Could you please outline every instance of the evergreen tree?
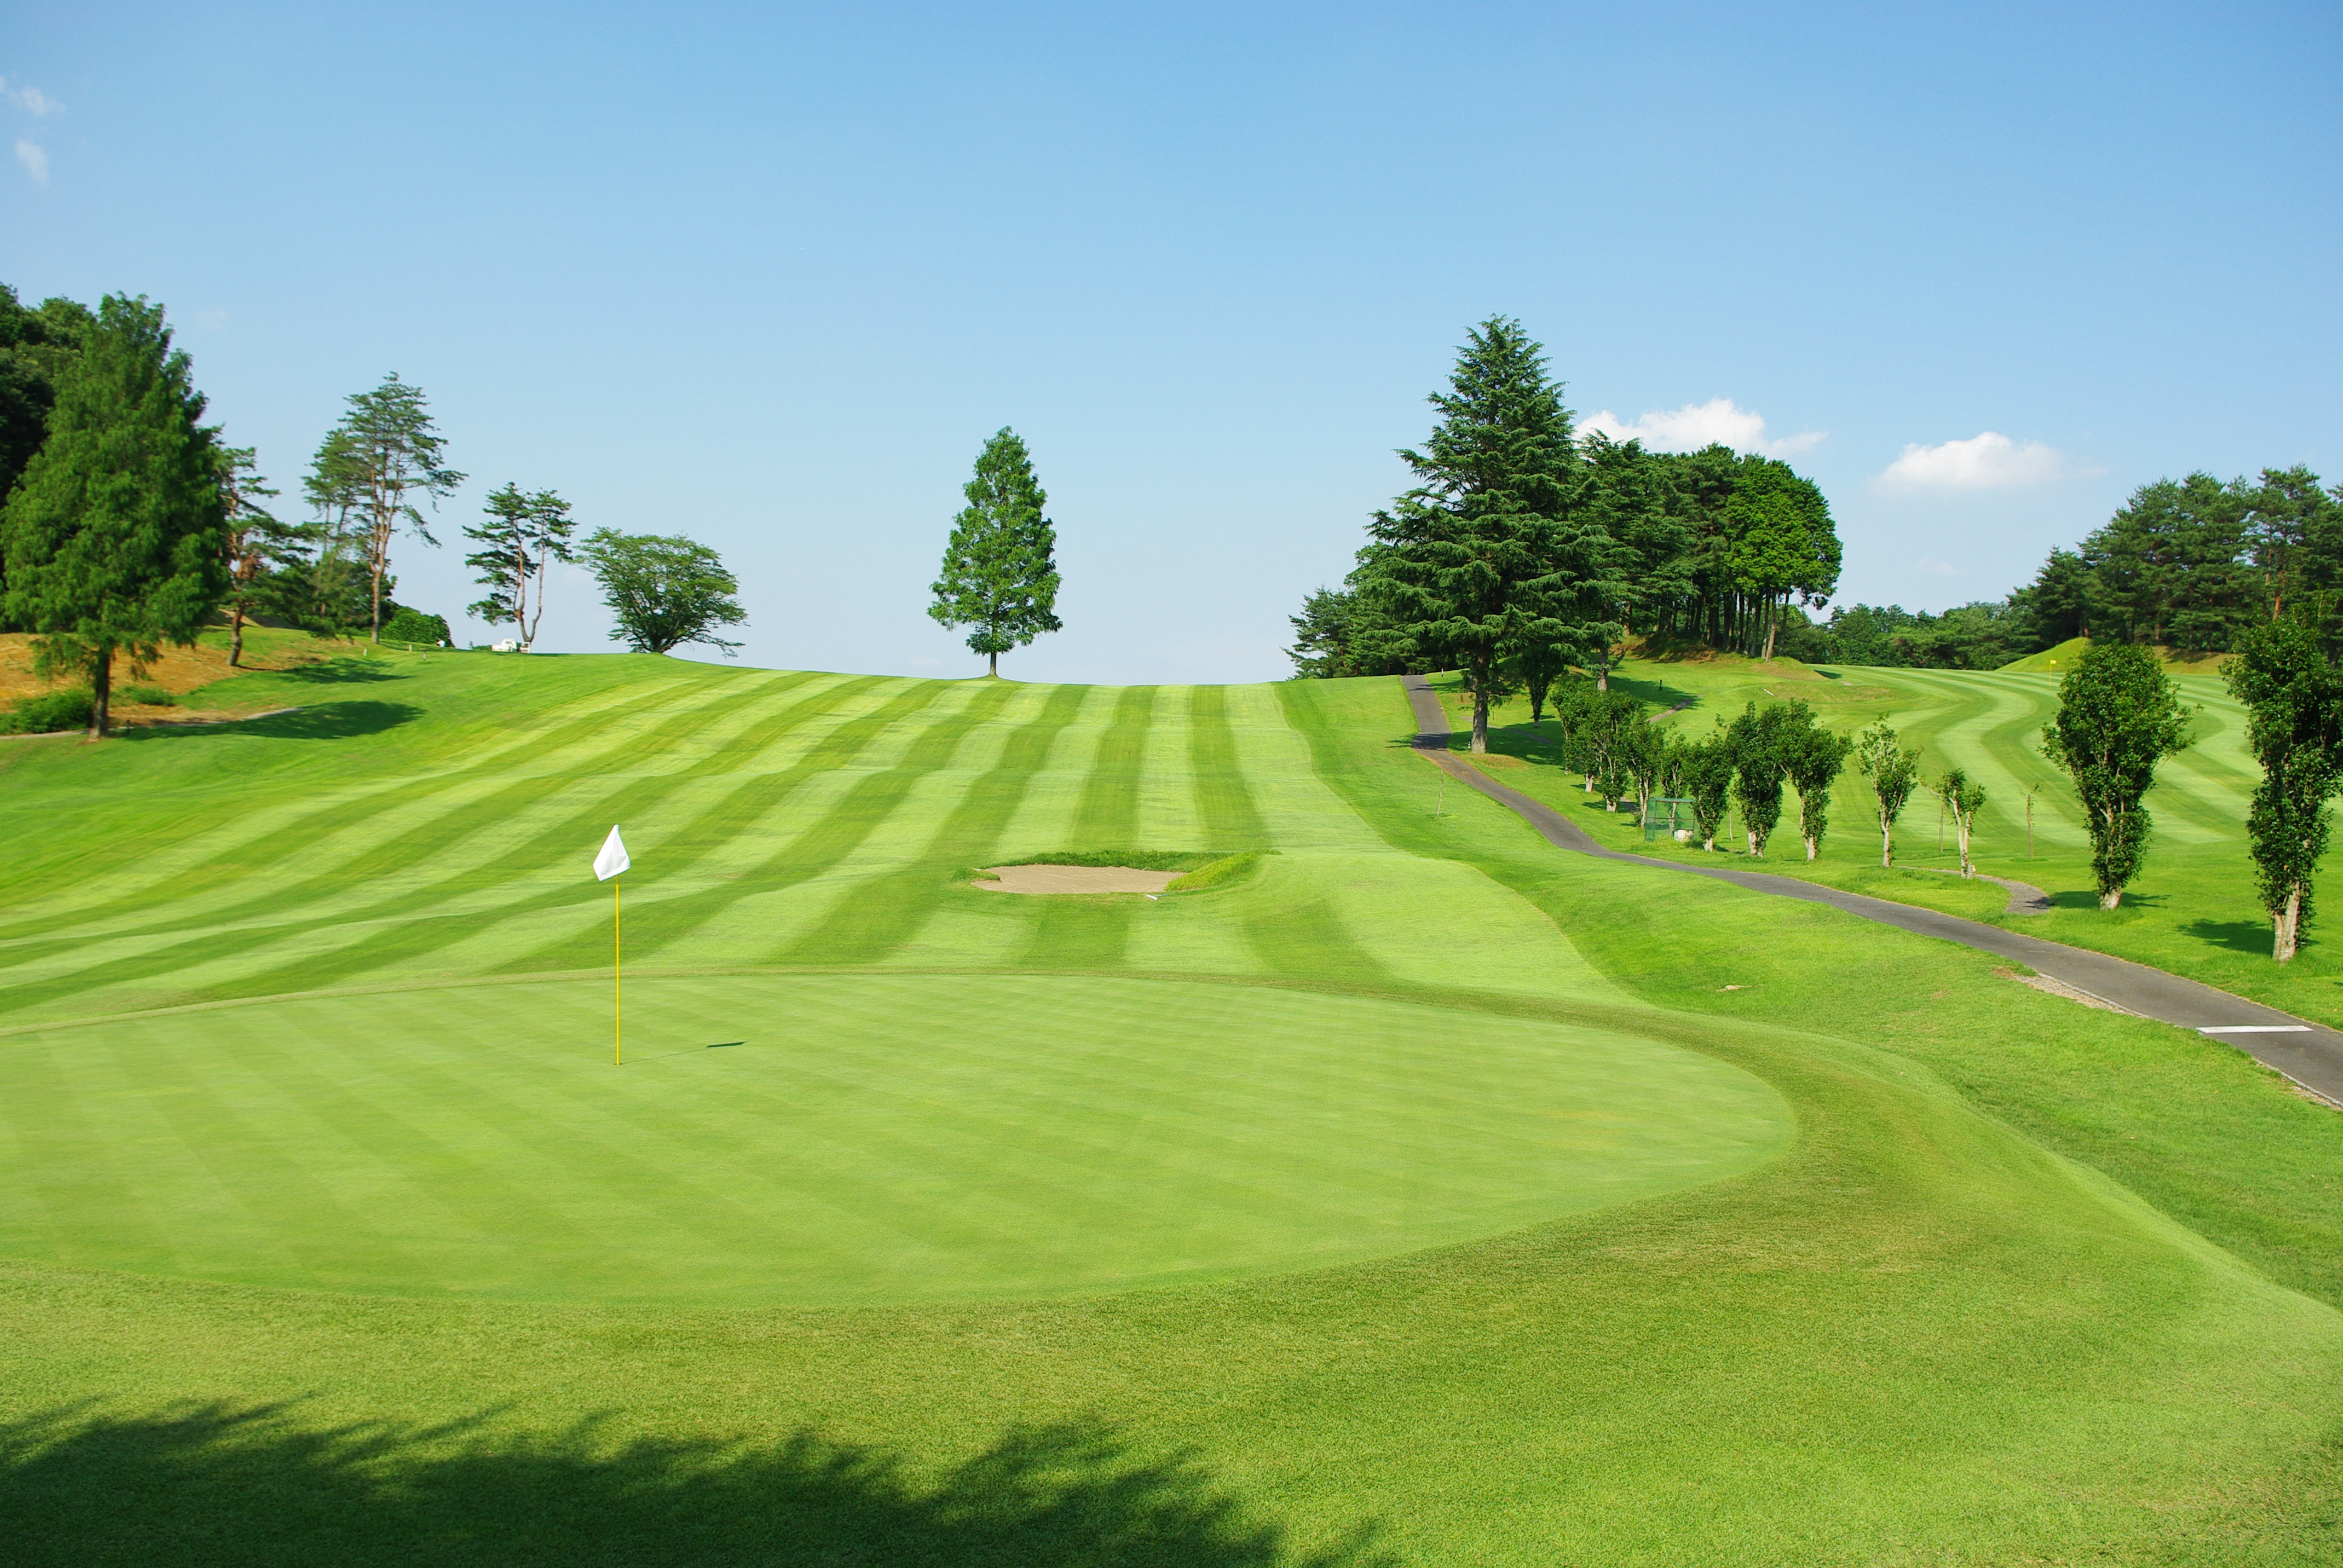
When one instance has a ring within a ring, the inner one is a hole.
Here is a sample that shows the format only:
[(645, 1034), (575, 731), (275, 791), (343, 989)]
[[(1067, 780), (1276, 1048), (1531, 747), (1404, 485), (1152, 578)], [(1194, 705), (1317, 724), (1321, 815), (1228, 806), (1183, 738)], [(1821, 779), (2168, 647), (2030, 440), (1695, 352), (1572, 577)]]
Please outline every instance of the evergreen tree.
[(282, 597), (280, 574), (307, 567), (322, 527), (283, 524), (260, 503), (279, 493), (257, 475), (256, 449), (213, 447), (224, 511), (227, 588), (222, 603), (230, 621), (229, 667), (240, 667), (245, 625), (252, 617), (279, 608)]
[(1039, 634), (1063, 629), (1053, 608), (1061, 579), (1053, 560), (1055, 528), (1044, 513), (1046, 494), (1037, 480), (1025, 443), (1006, 427), (987, 440), (963, 493), (968, 504), (955, 519), (928, 613), (946, 628), (971, 627), (966, 645), (989, 659), (988, 675), (997, 676), (999, 655), (1030, 644)]
[(338, 529), (351, 532), (364, 547), (369, 586), (369, 637), (378, 641), (394, 536), (402, 524), (435, 548), (437, 544), (410, 497), (419, 495), (436, 501), (452, 493), (467, 476), (442, 465), (445, 443), (429, 415), (424, 393), (393, 374), (373, 391), (351, 395), (343, 418), (321, 443), (304, 487), (314, 507)]
[(1423, 659), (1453, 661), (1473, 694), (1472, 752), (1486, 752), (1489, 708), (1507, 683), (1506, 651), (1535, 642), (1593, 649), (1607, 645), (1617, 628), (1604, 612), (1622, 598), (1614, 544), (1592, 515), (1574, 517), (1568, 503), (1576, 479), (1570, 417), (1537, 345), (1510, 318), (1493, 317), (1473, 330), (1457, 360), (1450, 389), (1429, 399), (1443, 417), (1423, 449), (1399, 453), (1422, 482), (1374, 517), (1359, 573), (1374, 600)]
[(2328, 840), (2331, 819), (2327, 804), (2343, 780), (2343, 675), (2319, 648), (2316, 636), (2298, 616), (2288, 616), (2247, 631), (2235, 658), (2223, 669), (2225, 683), (2248, 711), (2247, 739), (2265, 773), (2252, 798), (2247, 826), (2260, 897), (2273, 921), (2273, 955), (2277, 962), (2290, 962), (2313, 912), (2315, 873)]
[(2137, 875), (2152, 821), (2143, 803), (2160, 759), (2187, 746), (2187, 715), (2154, 651), (2138, 644), (2095, 642), (2059, 686), (2059, 713), (2042, 733), (2042, 753), (2073, 778), (2092, 841), (2094, 872), (2103, 910), (2117, 909), (2124, 887)]
[[(34, 309), (20, 304), (14, 289), (0, 284), (0, 506), (4, 503), (45, 437), (49, 412), (55, 404), (56, 381), (96, 319), (86, 307), (67, 299), (51, 298)], [(0, 611), (0, 632), (14, 628), (5, 611)], [(0, 574), (0, 601), (5, 601), (5, 578)]]
[(1306, 598), (1302, 615), (1288, 618), (1296, 634), (1297, 643), (1284, 650), (1295, 665), (1295, 678), (1333, 678), (1407, 673), (1411, 668), (1403, 641), (1394, 638), (1372, 602), (1353, 587), (1332, 590), (1322, 587)]
[[(524, 652), (531, 649), (542, 618), (548, 569), (553, 561), (573, 561), (571, 505), (550, 489), (524, 494), (509, 482), (489, 495), (482, 508), (488, 521), (465, 526), (463, 535), (484, 548), (465, 558), (488, 594), (467, 607), (468, 612), (493, 626), (508, 620), (516, 626)], [(529, 585), (536, 582), (535, 612), (531, 614)]]
[(2322, 488), (2319, 476), (2298, 465), (2286, 470), (2263, 468), (2259, 484), (2247, 492), (2244, 528), (2252, 568), (2259, 574), (2269, 618), (2282, 616), (2300, 597), (2343, 585), (2343, 510), (2333, 495)]
[(139, 678), (165, 641), (191, 645), (202, 622), (226, 590), (225, 513), (214, 435), (199, 424), (206, 400), (192, 387), (188, 357), (173, 349), (161, 307), (111, 295), (103, 301), (95, 324), (57, 383), (45, 438), (0, 515), (0, 556), (5, 556), (7, 614), (36, 633), (35, 657), (44, 673), (69, 668), (86, 673), (93, 695), (91, 735), (107, 731), (114, 660), (124, 654)]

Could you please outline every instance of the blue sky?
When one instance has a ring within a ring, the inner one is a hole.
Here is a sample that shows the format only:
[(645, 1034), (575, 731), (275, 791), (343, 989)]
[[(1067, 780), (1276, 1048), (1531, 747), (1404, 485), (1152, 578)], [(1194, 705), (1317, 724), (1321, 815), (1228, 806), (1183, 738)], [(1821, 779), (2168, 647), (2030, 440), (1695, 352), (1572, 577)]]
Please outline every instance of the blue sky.
[[(742, 578), (748, 660), (770, 666), (960, 675), (980, 663), (922, 612), (960, 484), (985, 436), (1006, 423), (1031, 445), (1060, 531), (1066, 630), (1002, 661), (1023, 678), (1165, 681), (1274, 678), (1297, 600), (1345, 571), (1366, 514), (1405, 485), (1392, 448), (1417, 441), (1464, 328), (1494, 311), (1519, 317), (1546, 345), (1580, 416), (1680, 444), (1715, 437), (1784, 454), (1825, 487), (1847, 548), (1840, 598), (1934, 608), (2006, 592), (2153, 477), (2306, 462), (2338, 479), (2343, 12), (2332, 7), (832, 6), (134, 5), (14, 0), (0, 35), (0, 276), (28, 298), (141, 292), (167, 304), (218, 417), (289, 491), (344, 397), (395, 370), (427, 389), (469, 487), (441, 508), (444, 540), (502, 480), (561, 490), (587, 525), (692, 535), (719, 548)], [(402, 599), (451, 614), (473, 596), (458, 548), (399, 549)], [(607, 648), (589, 582), (556, 580), (546, 646)]]

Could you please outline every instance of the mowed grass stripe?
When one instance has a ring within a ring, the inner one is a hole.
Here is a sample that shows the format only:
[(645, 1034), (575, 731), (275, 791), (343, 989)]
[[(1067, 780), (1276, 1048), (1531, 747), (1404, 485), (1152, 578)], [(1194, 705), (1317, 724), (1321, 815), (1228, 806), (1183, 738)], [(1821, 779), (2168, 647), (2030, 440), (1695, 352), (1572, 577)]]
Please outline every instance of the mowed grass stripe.
[(1229, 717), (1226, 689), (1215, 685), (1192, 688), (1190, 702), (1189, 763), (1196, 810), (1210, 842), (1197, 847), (1232, 852), (1269, 849), (1269, 834), (1240, 761)]
[[(333, 973), (329, 985), (394, 964), (405, 963), (478, 937), (482, 915), (476, 910), (447, 914), (430, 914), (432, 889), (407, 901), (415, 911), (364, 946), (345, 949), (336, 963), (312, 956), (282, 970), (231, 985), (226, 994), (254, 995), (299, 989), (324, 989), (318, 983), (293, 984), (301, 976)], [(649, 819), (664, 799), (695, 782), (685, 775), (659, 774), (632, 779), (585, 807), (572, 809), (534, 831), (528, 845), (510, 851), (479, 879), (519, 879), (567, 856), (583, 860), (598, 846), (610, 823)], [(582, 876), (574, 883), (563, 883), (507, 902), (490, 916), (497, 923), (518, 922), (533, 913), (599, 902), (599, 890)], [(869, 731), (840, 748), (817, 744), (816, 755), (828, 750), (843, 767), (852, 755), (885, 735), (890, 706), (871, 715)], [(923, 682), (903, 695), (901, 719), (952, 696), (950, 688)], [(646, 944), (656, 952), (663, 925), (660, 916), (681, 900), (649, 905)], [(641, 834), (633, 853), (645, 854), (655, 835)], [(472, 878), (437, 890), (443, 895), (462, 890)], [(853, 726), (850, 721), (831, 730), (832, 739)], [(808, 766), (800, 778), (817, 770)]]
[[(647, 960), (727, 919), (745, 900), (799, 886), (820, 877), (846, 859), (902, 801), (920, 777), (948, 766), (963, 741), (1018, 694), (1013, 686), (932, 683), (936, 694), (951, 693), (960, 706), (947, 717), (930, 720), (910, 734), (898, 763), (857, 779), (845, 797), (793, 836), (789, 842), (727, 886), (702, 889), (646, 907), (639, 940), (630, 929), (629, 947)], [(769, 958), (776, 948), (743, 932), (743, 949)], [(793, 783), (817, 770), (809, 765), (779, 777)], [(862, 746), (871, 745), (886, 732), (883, 724), (860, 739)], [(890, 722), (900, 723), (918, 709), (908, 709)], [(568, 943), (557, 951), (578, 953), (583, 950)]]
[(962, 796), (918, 855), (899, 870), (870, 879), (847, 893), (816, 933), (810, 933), (782, 952), (782, 962), (874, 962), (914, 939), (952, 891), (944, 879), (961, 866), (987, 864), (1001, 847), (1001, 837), (1058, 740), (1080, 712), (1085, 693), (1082, 688), (1064, 686), (1051, 689), (1038, 715), (1011, 733), (993, 767), (970, 781)]
[[(315, 919), (319, 906), (337, 903), (334, 919), (357, 921), (398, 918), (416, 910), (444, 905), (450, 890), (468, 888), (539, 850), (543, 835), (538, 819), (562, 786), (544, 776), (500, 779), (448, 779), (439, 789), (386, 801), (354, 819), (346, 816), (303, 857), (310, 875), (290, 886), (273, 888), (241, 904), (172, 915), (120, 935), (166, 934), (192, 929), (211, 932), (255, 920), (278, 923)], [(633, 770), (611, 766), (638, 757), (637, 747), (673, 741), (679, 727), (699, 727), (710, 709), (755, 716), (774, 701), (787, 703), (774, 721), (802, 725), (821, 715), (810, 697), (787, 702), (793, 683), (785, 683), (753, 702), (704, 705), (668, 719), (650, 735), (613, 743), (583, 760), (585, 772), (604, 777), (628, 776)], [(557, 823), (575, 810), (556, 807)], [(416, 875), (427, 867), (428, 881)]]
[[(533, 875), (564, 857), (589, 856), (614, 819), (687, 786), (688, 780), (664, 775), (624, 781), (614, 790), (598, 790), (586, 806), (566, 803), (535, 827), (527, 844), (506, 851), (498, 860), (454, 879), (412, 890), (363, 923), (342, 921), (353, 929), (338, 946), (320, 950), (316, 910), (306, 922), (287, 922), (277, 935), (238, 931), (215, 933), (107, 961), (91, 970), (0, 989), (0, 1012), (25, 1010), (98, 985), (154, 980), (215, 965), (202, 990), (214, 998), (319, 989), (422, 958), (470, 940), (488, 927), (532, 912), (577, 905), (593, 899), (594, 889), (564, 884), (531, 891)], [(873, 712), (834, 725), (800, 764), (772, 780), (776, 794), (828, 768), (842, 767), (900, 720), (934, 702), (952, 689), (921, 681)], [(458, 896), (484, 886), (508, 901), (493, 911), (446, 909)], [(270, 950), (279, 945), (290, 950), (282, 963), (269, 964)]]
[[(612, 736), (641, 713), (671, 708), (678, 691), (698, 691), (705, 679), (653, 683), (649, 691), (628, 691), (620, 703), (558, 723), (551, 718), (524, 719), (516, 736), (493, 757), (470, 757), (459, 767), (380, 780), (362, 780), (323, 794), (309, 792), (254, 810), (234, 797), (216, 801), (216, 825), (169, 846), (126, 857), (136, 869), (44, 900), (45, 908), (84, 927), (126, 916), (150, 917), (158, 900), (216, 898), (225, 881), (265, 875), (283, 861), (313, 854), (320, 839), (380, 810), (393, 809), (422, 794), (481, 779), (499, 780), (509, 773), (504, 757), (518, 750), (550, 766), (540, 741), (558, 735), (565, 747), (592, 741), (592, 755), (600, 756), (626, 742)], [(56, 930), (54, 918), (37, 926), (0, 927), (0, 940), (33, 930), (45, 936)], [(200, 745), (221, 737), (191, 735), (181, 741)]]
[(0, 1204), (0, 1227), (42, 1226), (40, 1233), (26, 1238), (25, 1251), (71, 1266), (108, 1266), (159, 1272), (174, 1271), (177, 1257), (169, 1237), (155, 1223), (116, 1160), (123, 1148), (114, 1127), (94, 1125), (83, 1086), (71, 1068), (75, 1051), (92, 1050), (90, 1042), (51, 1038), (9, 1042), (3, 1061), (13, 1092), (0, 1095), (0, 1116), (8, 1122), (17, 1159), (10, 1172), (11, 1202)]
[[(1142, 848), (1131, 842), (1136, 829), (1140, 768), (1146, 750), (1150, 718), (1157, 693), (1155, 687), (1125, 688), (1116, 703), (1113, 718), (1100, 739), (1071, 823), (1071, 842), (1062, 848), (1079, 851)], [(1107, 969), (1123, 961), (1135, 901), (1060, 896), (1031, 897), (1035, 909), (1023, 961), (1038, 968)]]
[[(111, 901), (74, 912), (63, 935), (53, 922), (43, 931), (55, 942), (82, 940), (94, 934), (133, 935), (192, 929), (207, 930), (260, 915), (276, 915), (305, 902), (336, 878), (322, 871), (338, 851), (347, 858), (380, 852), (383, 819), (405, 814), (435, 824), (442, 809), (434, 804), (453, 793), (486, 789), (497, 792), (485, 810), (510, 813), (510, 804), (544, 792), (542, 779), (512, 779), (509, 770), (482, 764), (351, 791), (337, 791), (322, 805), (305, 799), (297, 808), (249, 813), (222, 801), (226, 820), (218, 828), (193, 836), (186, 848), (146, 868), (129, 893), (112, 897)], [(582, 760), (601, 761), (625, 754), (636, 742), (622, 717), (607, 713), (577, 719), (580, 737), (598, 729), (599, 740)], [(289, 860), (310, 875), (308, 886), (268, 886), (239, 903), (222, 903), (235, 887), (262, 884)], [(675, 688), (662, 684), (654, 694), (624, 705), (628, 714), (667, 710), (675, 702)], [(126, 919), (133, 922), (123, 930), (106, 929)], [(696, 693), (705, 686), (702, 680), (683, 688)]]

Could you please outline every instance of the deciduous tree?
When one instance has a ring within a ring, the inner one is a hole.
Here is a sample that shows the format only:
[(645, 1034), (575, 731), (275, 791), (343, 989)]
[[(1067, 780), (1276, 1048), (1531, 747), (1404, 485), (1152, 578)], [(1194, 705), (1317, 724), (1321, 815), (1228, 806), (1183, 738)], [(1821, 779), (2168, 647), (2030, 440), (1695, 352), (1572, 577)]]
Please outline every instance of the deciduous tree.
[(1716, 837), (1724, 826), (1735, 775), (1735, 758), (1731, 736), (1722, 728), (1709, 736), (1688, 746), (1682, 774), (1683, 787), (1691, 802), (1704, 849), (1715, 851)]
[(1006, 427), (988, 440), (963, 490), (967, 505), (955, 519), (929, 614), (944, 627), (971, 628), (966, 645), (989, 659), (988, 675), (997, 676), (999, 656), (1063, 628), (1053, 608), (1061, 579), (1054, 563), (1054, 526), (1043, 512), (1048, 499), (1036, 477), (1027, 447)]
[(1983, 786), (1970, 779), (1963, 769), (1952, 766), (1929, 785), (1954, 822), (1960, 873), (1965, 879), (1975, 875), (1970, 849), (1976, 814), (1987, 797)]
[(711, 645), (731, 657), (739, 645), (716, 635), (718, 628), (745, 624), (748, 617), (735, 598), (739, 582), (714, 550), (680, 536), (629, 535), (601, 528), (588, 538), (581, 554), (588, 568), (601, 585), (617, 626), (611, 637), (642, 653), (665, 654), (684, 644)]
[(2247, 826), (2260, 897), (2273, 922), (2273, 957), (2279, 963), (2290, 962), (2312, 915), (2315, 872), (2329, 839), (2329, 801), (2343, 779), (2343, 676), (2325, 655), (2312, 631), (2297, 614), (2248, 630), (2240, 638), (2237, 656), (2221, 672), (2228, 688), (2247, 710), (2247, 739), (2265, 773), (2252, 798)]
[(1875, 792), (1878, 824), (1882, 836), (1882, 868), (1893, 867), (1893, 833), (1896, 822), (1918, 780), (1918, 755), (1899, 746), (1896, 730), (1880, 721), (1864, 730), (1855, 742), (1858, 769), (1870, 783)]
[(1800, 829), (1807, 860), (1815, 860), (1825, 835), (1832, 789), (1845, 763), (1853, 741), (1815, 724), (1811, 708), (1800, 700), (1788, 704), (1780, 737), (1783, 769), (1800, 798)]
[(90, 734), (107, 731), (114, 660), (124, 654), (140, 678), (165, 641), (188, 645), (227, 588), (220, 463), (212, 432), (199, 424), (206, 399), (192, 387), (188, 357), (173, 349), (162, 307), (111, 295), (57, 384), (45, 438), (0, 515), (0, 555), (5, 555), (7, 614), (36, 633), (35, 656), (44, 672), (70, 668), (86, 674), (94, 697)]
[(2093, 844), (2093, 869), (2102, 910), (2117, 909), (2125, 886), (2137, 876), (2153, 822), (2143, 800), (2153, 783), (2157, 762), (2187, 746), (2188, 716), (2152, 649), (2134, 643), (2095, 643), (2059, 684), (2059, 713), (2042, 733), (2042, 753), (2073, 778)]
[(1762, 708), (1753, 701), (1731, 723), (1727, 729), (1735, 763), (1734, 799), (1742, 811), (1750, 856), (1761, 859), (1782, 810), (1785, 775), (1784, 721), (1785, 705), (1770, 703)]

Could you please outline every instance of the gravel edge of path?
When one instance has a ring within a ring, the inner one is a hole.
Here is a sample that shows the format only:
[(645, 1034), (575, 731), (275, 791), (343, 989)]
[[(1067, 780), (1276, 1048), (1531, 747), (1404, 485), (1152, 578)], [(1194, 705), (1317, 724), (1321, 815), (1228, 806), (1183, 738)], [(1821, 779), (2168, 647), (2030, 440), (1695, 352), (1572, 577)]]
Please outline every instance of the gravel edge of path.
[(1752, 891), (1827, 905), (1863, 919), (2007, 958), (2109, 1007), (2199, 1032), (2241, 1050), (2331, 1107), (2343, 1111), (2343, 1033), (2152, 967), (1931, 910), (1766, 873), (1686, 864), (1608, 849), (1551, 808), (1500, 783), (1448, 751), (1451, 722), (1423, 676), (1402, 677), (1417, 723), (1413, 747), (1461, 782), (1520, 815), (1554, 848), (1727, 882)]

